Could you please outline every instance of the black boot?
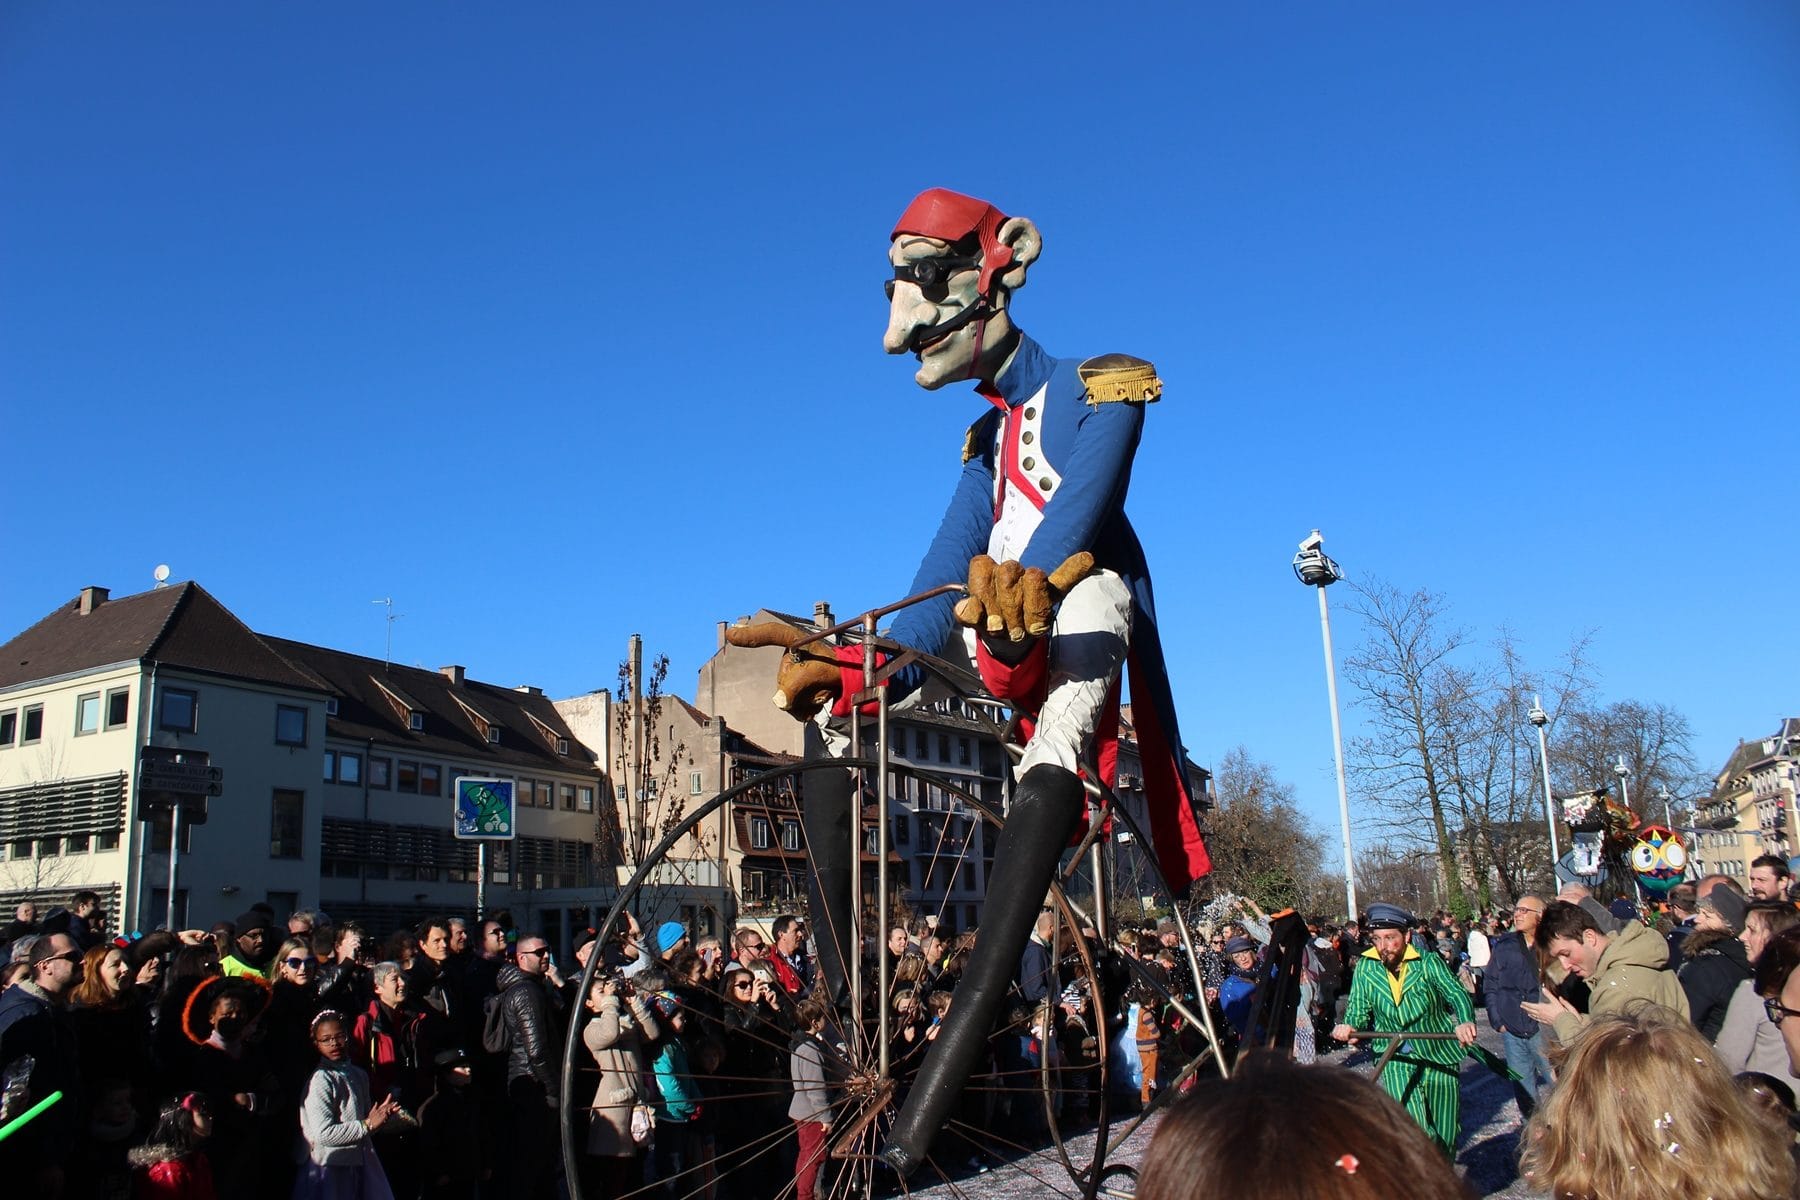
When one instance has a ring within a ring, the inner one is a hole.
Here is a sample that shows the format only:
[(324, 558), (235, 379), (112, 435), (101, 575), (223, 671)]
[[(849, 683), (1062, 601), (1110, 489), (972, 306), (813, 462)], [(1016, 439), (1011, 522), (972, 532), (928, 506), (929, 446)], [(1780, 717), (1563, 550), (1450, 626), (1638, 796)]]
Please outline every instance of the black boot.
[(1084, 808), (1084, 792), (1078, 776), (1051, 763), (1033, 767), (1019, 783), (997, 844), (975, 951), (954, 993), (954, 1002), (880, 1154), (903, 1178), (915, 1170), (956, 1106), (974, 1068), (986, 1052), (989, 1037), (1010, 988), (1061, 857)]
[(851, 896), (851, 815), (854, 804), (855, 776), (849, 771), (826, 769), (807, 773), (802, 817), (810, 869), (808, 882), (817, 965), (830, 1003), (840, 1013), (847, 1011), (849, 997), (847, 957), (854, 932), (854, 912)]

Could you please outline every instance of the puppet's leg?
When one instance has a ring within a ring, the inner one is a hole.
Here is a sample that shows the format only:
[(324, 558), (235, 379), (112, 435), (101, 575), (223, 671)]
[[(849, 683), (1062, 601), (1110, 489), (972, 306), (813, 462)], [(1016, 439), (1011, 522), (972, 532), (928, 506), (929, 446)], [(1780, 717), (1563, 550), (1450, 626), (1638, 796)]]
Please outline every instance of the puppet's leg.
[(855, 778), (848, 770), (824, 769), (808, 773), (802, 814), (809, 864), (809, 888), (813, 922), (811, 931), (828, 1000), (841, 1012), (846, 1008), (849, 996), (846, 952), (856, 934), (851, 899), (851, 816)]
[(1034, 736), (1020, 764), (1017, 783), (997, 845), (974, 953), (958, 986), (950, 1012), (891, 1131), (882, 1157), (903, 1176), (915, 1169), (950, 1114), (986, 1046), (1059, 863), (1082, 812), (1085, 796), (1075, 769), (1127, 649), (1130, 611), (1130, 594), (1116, 575), (1106, 572), (1082, 581), (1064, 600), (1051, 633), (1049, 693)]

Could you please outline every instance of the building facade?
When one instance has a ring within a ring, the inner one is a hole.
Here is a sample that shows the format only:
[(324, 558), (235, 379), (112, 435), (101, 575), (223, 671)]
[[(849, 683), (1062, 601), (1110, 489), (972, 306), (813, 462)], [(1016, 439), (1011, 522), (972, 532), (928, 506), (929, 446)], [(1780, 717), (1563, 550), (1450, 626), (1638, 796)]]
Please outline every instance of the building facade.
[(1740, 743), (1715, 778), (1713, 790), (1698, 806), (1693, 856), (1697, 872), (1729, 875), (1748, 887), (1749, 865), (1755, 858), (1768, 853), (1791, 859), (1800, 843), (1800, 819), (1796, 815), (1796, 795), (1800, 785), (1800, 718), (1787, 718), (1772, 736)]
[(436, 673), (257, 634), (191, 581), (115, 600), (103, 588), (88, 588), (0, 649), (0, 829), (0, 904), (33, 896), (43, 908), (84, 887), (100, 893), (114, 928), (153, 928), (170, 912), (171, 811), (148, 809), (141, 779), (145, 749), (207, 760), (222, 773), (220, 793), (179, 821), (173, 900), (176, 925), (204, 927), (265, 901), (278, 913), (322, 908), (338, 921), (360, 919), (379, 936), (430, 914), (474, 914), (478, 889), (477, 848), (451, 836), (452, 781), (462, 775), (515, 780), (519, 799), (516, 841), (489, 846), (485, 892), (489, 911), (507, 907), (520, 925), (562, 934), (585, 917), (597, 882), (614, 876), (592, 853), (595, 815), (607, 785), (597, 754), (580, 742), (542, 692), (479, 683), (454, 666)]

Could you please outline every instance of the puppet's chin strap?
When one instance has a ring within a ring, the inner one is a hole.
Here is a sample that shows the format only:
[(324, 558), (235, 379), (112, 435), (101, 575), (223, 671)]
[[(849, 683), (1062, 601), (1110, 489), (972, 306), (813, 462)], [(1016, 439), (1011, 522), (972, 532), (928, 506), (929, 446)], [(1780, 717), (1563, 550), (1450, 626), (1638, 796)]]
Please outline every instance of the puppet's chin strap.
[(972, 359), (969, 377), (973, 378), (983, 344), (986, 322), (997, 312), (986, 295), (978, 297), (975, 303), (961, 310), (949, 320), (931, 326), (915, 328), (910, 338), (908, 349), (916, 354), (931, 345), (941, 341), (972, 322), (979, 322), (976, 337), (975, 352)]

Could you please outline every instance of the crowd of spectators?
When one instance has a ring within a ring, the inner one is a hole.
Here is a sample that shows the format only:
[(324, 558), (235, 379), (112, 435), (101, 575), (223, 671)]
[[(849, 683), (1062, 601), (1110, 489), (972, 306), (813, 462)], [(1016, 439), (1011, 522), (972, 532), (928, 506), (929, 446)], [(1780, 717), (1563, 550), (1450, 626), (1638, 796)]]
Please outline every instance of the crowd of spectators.
[[(574, 1100), (582, 1189), (589, 1197), (703, 1193), (711, 1200), (770, 1200), (787, 1187), (807, 1199), (824, 1170), (826, 1137), (842, 1097), (850, 1054), (842, 997), (832, 1004), (796, 915), (698, 941), (677, 921), (642, 930), (634, 919), (602, 945), (589, 930), (576, 936), (566, 972), (548, 940), (507, 920), (428, 919), (384, 938), (313, 911), (278, 916), (263, 905), (211, 928), (108, 938), (97, 898), (84, 893), (40, 921), (34, 905), (22, 905), (0, 948), (7, 970), (0, 998), (0, 1060), (10, 1084), (9, 1117), (58, 1092), (61, 1097), (0, 1145), (0, 1170), (48, 1200), (100, 1197), (554, 1197), (564, 1190), (560, 1111), (564, 1044), (575, 1024)], [(1073, 932), (1045, 917), (1019, 965), (1012, 1002), (987, 1064), (941, 1144), (964, 1169), (986, 1170), (991, 1135), (1026, 1146), (1047, 1129), (1040, 1068), (1054, 1067), (1056, 1113), (1074, 1123), (1093, 1110), (1099, 1037), (1122, 1035), (1128, 979), (1109, 970), (1098, 1003)], [(900, 1088), (911, 1079), (949, 1010), (976, 936), (921, 921), (866, 947), (864, 1027), (875, 1028), (877, 953), (889, 957), (890, 1056)], [(591, 988), (579, 995), (581, 972), (597, 953)], [(1087, 930), (1086, 961), (1106, 960)]]

